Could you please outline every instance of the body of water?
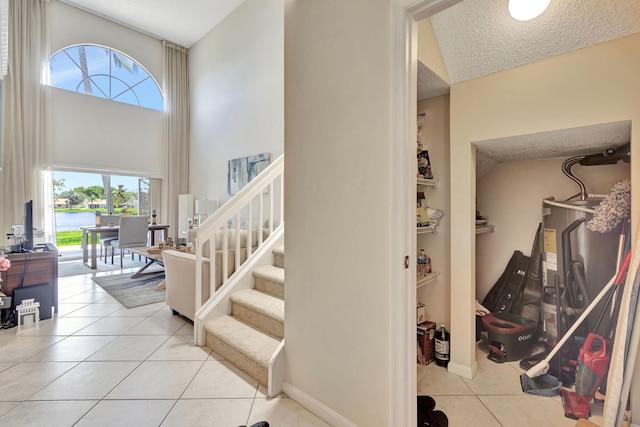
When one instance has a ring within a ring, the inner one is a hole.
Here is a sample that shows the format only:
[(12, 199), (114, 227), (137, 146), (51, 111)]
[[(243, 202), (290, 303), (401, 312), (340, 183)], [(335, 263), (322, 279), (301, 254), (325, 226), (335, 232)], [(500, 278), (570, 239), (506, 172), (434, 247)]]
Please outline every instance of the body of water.
[(89, 225), (94, 225), (96, 220), (94, 212), (55, 212), (56, 228), (56, 232), (63, 231), (74, 231), (80, 230), (80, 226)]

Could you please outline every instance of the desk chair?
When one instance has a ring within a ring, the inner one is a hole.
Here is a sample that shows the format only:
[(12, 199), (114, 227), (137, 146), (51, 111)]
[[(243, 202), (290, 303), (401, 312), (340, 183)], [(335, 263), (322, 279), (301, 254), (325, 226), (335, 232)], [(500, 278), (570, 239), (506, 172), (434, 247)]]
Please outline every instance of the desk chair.
[(146, 247), (147, 243), (149, 228), (149, 216), (120, 216), (118, 238), (112, 241), (111, 242), (112, 251), (111, 258), (112, 265), (114, 262), (114, 253), (116, 249), (120, 249), (120, 259), (121, 269), (123, 266), (123, 261), (124, 251), (129, 248), (138, 247)]
[[(117, 230), (112, 232), (100, 232), (100, 258), (102, 258), (103, 248), (104, 250), (104, 261), (106, 265), (108, 254), (108, 250), (111, 246), (111, 241), (118, 239), (118, 234)], [(102, 226), (107, 226), (112, 223), (115, 224), (119, 224), (119, 219), (121, 215), (101, 215), (101, 222)]]

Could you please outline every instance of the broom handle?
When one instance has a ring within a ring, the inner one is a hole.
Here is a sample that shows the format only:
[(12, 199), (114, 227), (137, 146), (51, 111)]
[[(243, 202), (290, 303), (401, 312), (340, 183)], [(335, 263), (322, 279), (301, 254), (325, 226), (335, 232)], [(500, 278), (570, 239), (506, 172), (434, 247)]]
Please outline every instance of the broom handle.
[(544, 360), (545, 360), (548, 365), (549, 362), (567, 341), (602, 298), (606, 295), (608, 291), (612, 286), (617, 285), (622, 282), (630, 263), (631, 253), (630, 250), (625, 257), (621, 266), (615, 276), (611, 278), (609, 282), (605, 285), (598, 295), (596, 296), (585, 310), (569, 329), (558, 343), (557, 343)]

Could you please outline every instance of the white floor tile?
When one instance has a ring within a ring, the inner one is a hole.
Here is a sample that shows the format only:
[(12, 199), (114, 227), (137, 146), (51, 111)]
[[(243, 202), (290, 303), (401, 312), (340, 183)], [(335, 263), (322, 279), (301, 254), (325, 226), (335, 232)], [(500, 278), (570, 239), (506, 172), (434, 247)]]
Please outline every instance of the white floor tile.
[(82, 329), (73, 335), (121, 335), (142, 321), (142, 318), (134, 317), (103, 317), (87, 327)]
[(40, 321), (38, 330), (27, 332), (31, 335), (60, 335), (65, 336), (70, 335), (98, 320), (98, 317), (59, 317), (57, 316), (50, 319)]
[(504, 363), (500, 364), (489, 360), (485, 358), (477, 359), (478, 369), (476, 376), (472, 379), (462, 379), (476, 395), (518, 394), (522, 393), (519, 372), (508, 363)]
[(0, 417), (21, 403), (18, 402), (0, 402)]
[(162, 345), (168, 338), (164, 336), (121, 336), (110, 342), (88, 358), (88, 360), (93, 361), (144, 361)]
[(11, 392), (4, 392), (0, 393), (0, 401), (19, 401), (26, 400), (39, 390), (44, 387), (75, 366), (76, 362), (37, 362), (33, 363), (19, 363), (2, 373), (2, 386), (3, 390), (10, 390)]
[(2, 362), (21, 362), (58, 342), (65, 338), (62, 336), (41, 336), (25, 334), (19, 335), (15, 335), (18, 328), (12, 328), (7, 331), (12, 331), (13, 335), (7, 335), (2, 344)]
[(102, 400), (74, 426), (77, 427), (101, 427), (124, 426), (147, 427), (155, 427), (160, 425), (175, 404), (176, 400)]
[(247, 425), (262, 421), (267, 421), (270, 425), (277, 426), (316, 427), (325, 426), (329, 425), (293, 400), (289, 398), (276, 398), (270, 399), (256, 398)]
[(538, 427), (542, 426), (567, 427), (574, 427), (577, 421), (564, 417), (563, 407), (550, 397), (528, 395), (521, 393), (517, 395), (487, 396), (477, 396), (483, 403), (494, 415), (503, 426), (508, 427)]
[(107, 399), (176, 399), (180, 397), (204, 362), (196, 361), (148, 361), (143, 363), (133, 372), (107, 396)]
[[(165, 420), (161, 425), (163, 427), (182, 427), (186, 426), (193, 427), (234, 427), (246, 424), (253, 401), (253, 399), (185, 399), (178, 401)], [(274, 427), (278, 426), (274, 423)]]
[(146, 305), (132, 308), (128, 309), (124, 307), (110, 314), (109, 316), (142, 317), (146, 317), (150, 316), (154, 314), (158, 311), (162, 309), (166, 305), (165, 301), (160, 303)]
[(255, 397), (258, 383), (240, 371), (227, 361), (206, 361), (184, 393), (182, 398), (251, 398)]
[(501, 427), (500, 423), (476, 396), (435, 396), (436, 404), (435, 410), (442, 410), (448, 418), (450, 426), (470, 426), (493, 427)]
[(180, 335), (176, 334), (163, 343), (149, 358), (149, 360), (206, 360), (211, 352), (211, 350), (207, 347), (199, 347), (194, 345), (193, 340), (193, 335)]
[(30, 400), (54, 400), (63, 399), (67, 400), (84, 399), (102, 399), (132, 372), (139, 364), (139, 362), (82, 362), (32, 396)]
[(27, 359), (26, 362), (45, 361), (83, 361), (108, 343), (116, 338), (115, 336), (69, 336), (42, 351)]
[(175, 316), (170, 318), (156, 316), (152, 316), (145, 319), (134, 327), (126, 331), (126, 335), (163, 335), (168, 336), (172, 335), (184, 325), (185, 321)]
[(462, 378), (454, 374), (449, 373), (446, 368), (438, 366), (433, 362), (428, 365), (417, 365), (417, 395), (429, 395), (434, 397), (438, 395), (473, 395), (473, 391), (467, 385)]
[(64, 317), (103, 317), (108, 315), (123, 308), (121, 304), (116, 301), (115, 303), (98, 303), (89, 305), (79, 309), (69, 314)]
[(59, 302), (58, 307), (58, 311), (57, 315), (58, 317), (62, 317), (74, 312), (75, 311), (88, 305), (87, 303), (69, 303)]
[(23, 402), (12, 410), (0, 417), (0, 425), (7, 426), (39, 426), (48, 425), (60, 427), (72, 426), (97, 403), (96, 401), (84, 400), (82, 401), (61, 401)]

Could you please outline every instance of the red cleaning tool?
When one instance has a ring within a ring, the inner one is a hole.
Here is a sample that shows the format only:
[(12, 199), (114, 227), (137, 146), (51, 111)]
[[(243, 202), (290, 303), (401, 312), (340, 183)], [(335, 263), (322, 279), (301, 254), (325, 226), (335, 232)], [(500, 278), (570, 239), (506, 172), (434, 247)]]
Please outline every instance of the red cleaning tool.
[(576, 371), (575, 391), (580, 396), (592, 398), (600, 385), (607, 371), (609, 365), (610, 357), (608, 353), (606, 340), (601, 336), (589, 332), (579, 354), (578, 365)]
[(600, 385), (607, 371), (609, 365), (610, 357), (607, 351), (607, 346), (606, 341), (603, 337), (589, 332), (579, 354), (577, 367), (576, 371), (575, 392), (571, 392), (566, 390), (562, 390), (561, 395), (566, 417), (575, 419), (586, 418), (590, 417), (590, 410), (589, 403)]

